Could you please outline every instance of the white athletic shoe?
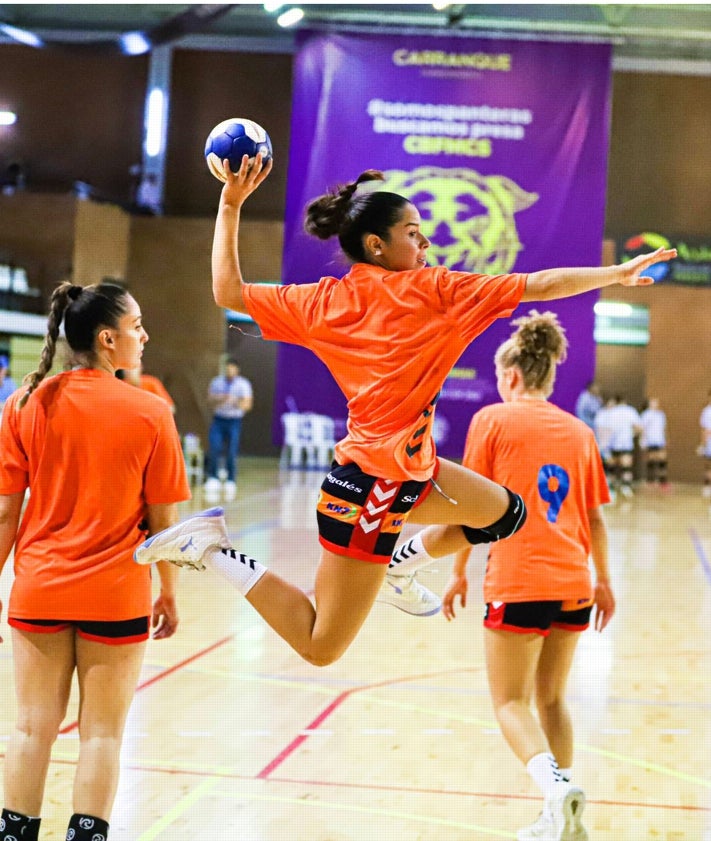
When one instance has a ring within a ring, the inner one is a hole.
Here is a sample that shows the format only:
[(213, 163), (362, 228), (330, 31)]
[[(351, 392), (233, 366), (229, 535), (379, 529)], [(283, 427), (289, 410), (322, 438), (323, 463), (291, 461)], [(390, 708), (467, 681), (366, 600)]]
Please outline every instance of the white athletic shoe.
[(237, 490), (237, 484), (233, 481), (226, 481), (224, 485), (224, 499), (227, 501), (231, 501), (235, 499)]
[(711, 498), (711, 485), (704, 485), (702, 489), (702, 497), (706, 499)]
[(551, 813), (546, 807), (535, 822), (527, 827), (518, 830), (516, 834), (517, 841), (546, 841), (556, 838), (556, 831), (555, 822)]
[(535, 823), (517, 832), (517, 841), (589, 841), (589, 836), (581, 821), (581, 816), (585, 806), (585, 795), (582, 789), (569, 783), (561, 783), (562, 792), (559, 797), (547, 803), (543, 811)]
[(138, 564), (147, 565), (159, 561), (169, 561), (179, 566), (202, 570), (206, 569), (201, 560), (206, 551), (212, 548), (231, 548), (224, 518), (224, 510), (220, 507), (214, 507), (191, 516), (177, 524), (151, 536), (134, 551), (134, 559)]
[(222, 491), (222, 483), (218, 478), (210, 477), (206, 481), (203, 487), (204, 496), (207, 503), (219, 502)]
[(415, 616), (430, 616), (439, 612), (442, 604), (440, 597), (417, 581), (414, 573), (407, 576), (388, 574), (387, 573), (379, 594), (376, 600), (396, 607), (403, 611)]

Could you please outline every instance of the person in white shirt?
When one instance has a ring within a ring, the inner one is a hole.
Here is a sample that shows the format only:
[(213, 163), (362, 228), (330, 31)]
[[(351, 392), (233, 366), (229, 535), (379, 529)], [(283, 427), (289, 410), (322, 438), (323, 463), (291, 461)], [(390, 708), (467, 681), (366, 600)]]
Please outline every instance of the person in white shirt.
[(218, 463), (223, 456), (227, 474), (224, 490), (225, 500), (233, 500), (236, 492), (237, 464), (243, 417), (252, 408), (253, 394), (250, 382), (241, 376), (238, 362), (230, 357), (225, 364), (225, 373), (212, 379), (208, 392), (208, 400), (214, 414), (209, 431), (206, 471), (205, 496), (208, 501), (217, 501), (222, 488), (218, 473)]
[(667, 469), (668, 465), (666, 428), (667, 420), (665, 412), (661, 409), (659, 400), (655, 397), (650, 397), (644, 410), (640, 416), (642, 430), (640, 442), (644, 455), (647, 482), (651, 484), (657, 483), (663, 489), (668, 488)]
[(633, 494), (632, 484), (633, 475), (635, 436), (641, 433), (642, 429), (640, 417), (636, 409), (629, 405), (624, 397), (616, 396), (614, 405), (608, 412), (605, 423), (610, 432), (609, 447), (613, 463), (615, 479), (621, 494), (629, 499)]
[(702, 493), (705, 498), (711, 498), (711, 390), (708, 396), (708, 400), (706, 405), (702, 410), (700, 417), (700, 424), (701, 442), (699, 448), (699, 454), (704, 457), (704, 480)]
[(616, 498), (615, 465), (610, 448), (613, 430), (610, 419), (610, 410), (616, 405), (616, 397), (607, 397), (595, 415), (594, 426), (594, 431), (602, 459), (610, 493), (611, 502), (615, 502)]

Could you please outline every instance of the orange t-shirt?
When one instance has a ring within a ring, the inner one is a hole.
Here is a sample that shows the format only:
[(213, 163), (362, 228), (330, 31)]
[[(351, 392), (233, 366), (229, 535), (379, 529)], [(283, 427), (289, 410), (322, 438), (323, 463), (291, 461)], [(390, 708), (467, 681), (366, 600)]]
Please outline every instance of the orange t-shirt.
[(107, 373), (89, 368), (62, 373), (44, 380), (21, 410), (15, 404), (25, 389), (15, 392), (5, 405), (0, 432), (0, 494), (14, 494), (30, 487), (31, 493), (19, 527), (15, 546), (14, 575), (8, 614), (17, 618), (118, 621), (151, 614), (150, 568), (134, 563), (133, 552), (146, 536), (139, 528), (149, 504), (170, 504), (191, 498), (180, 442), (171, 411), (163, 400), (141, 391)]
[(161, 381), (153, 375), (141, 373), (139, 387), (143, 390), (156, 395), (165, 400), (172, 409), (175, 404), (167, 390)]
[(340, 464), (355, 462), (368, 474), (397, 481), (429, 479), (433, 474), (436, 458), (432, 429), (434, 406), (446, 377), (466, 347), (497, 318), (511, 315), (525, 291), (526, 274), (490, 276), (449, 271), (446, 267), (432, 267), (397, 273), (359, 262), (342, 279), (323, 277), (318, 283), (285, 285), (245, 284), (243, 292), (247, 310), (260, 327), (264, 338), (305, 346), (324, 362), (348, 400), (348, 436), (336, 445), (335, 456)]
[(591, 548), (591, 537), (588, 510), (609, 502), (609, 492), (594, 434), (584, 423), (551, 403), (541, 400), (517, 400), (486, 407), (474, 415), (468, 432), (463, 465), (522, 495), (529, 515), (524, 527), (510, 538), (491, 544), (484, 584), (485, 601), (517, 602), (547, 600), (590, 599), (593, 594), (588, 559)]

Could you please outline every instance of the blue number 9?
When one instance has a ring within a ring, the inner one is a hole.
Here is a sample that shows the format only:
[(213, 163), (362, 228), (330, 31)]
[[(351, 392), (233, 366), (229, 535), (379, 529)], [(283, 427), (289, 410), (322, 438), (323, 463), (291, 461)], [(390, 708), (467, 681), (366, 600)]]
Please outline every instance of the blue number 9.
[[(547, 514), (547, 520), (552, 523), (556, 522), (562, 505), (569, 492), (570, 484), (570, 479), (568, 474), (561, 466), (553, 464), (546, 464), (541, 467), (538, 474), (538, 488), (540, 496), (544, 501), (549, 503)], [(557, 488), (552, 491), (549, 484), (552, 477), (557, 481)]]

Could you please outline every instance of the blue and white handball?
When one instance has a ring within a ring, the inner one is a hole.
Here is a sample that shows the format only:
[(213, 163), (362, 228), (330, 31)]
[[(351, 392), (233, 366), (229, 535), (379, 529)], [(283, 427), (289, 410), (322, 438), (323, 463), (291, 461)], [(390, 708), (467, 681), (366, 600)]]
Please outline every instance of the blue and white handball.
[(236, 172), (240, 167), (243, 155), (247, 154), (250, 158), (254, 158), (260, 152), (264, 164), (272, 157), (272, 146), (270, 138), (265, 129), (255, 122), (248, 119), (238, 118), (231, 118), (220, 123), (209, 133), (205, 146), (205, 156), (209, 170), (218, 180), (225, 182), (226, 178), (222, 162), (225, 158), (229, 160), (232, 171)]

